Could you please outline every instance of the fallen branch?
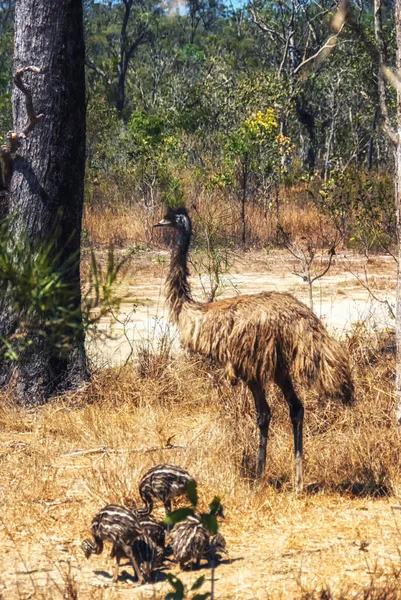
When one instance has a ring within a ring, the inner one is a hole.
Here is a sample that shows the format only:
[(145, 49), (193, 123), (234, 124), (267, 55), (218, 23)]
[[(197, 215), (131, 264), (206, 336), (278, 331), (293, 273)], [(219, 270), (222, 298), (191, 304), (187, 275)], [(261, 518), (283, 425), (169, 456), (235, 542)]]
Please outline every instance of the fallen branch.
[(162, 450), (185, 449), (188, 447), (184, 445), (169, 444), (165, 446), (145, 447), (129, 449), (113, 449), (103, 446), (96, 448), (84, 450), (77, 450), (73, 452), (69, 453), (65, 453), (60, 456), (64, 457), (70, 457), (91, 455), (98, 454), (113, 454), (136, 453), (148, 453)]

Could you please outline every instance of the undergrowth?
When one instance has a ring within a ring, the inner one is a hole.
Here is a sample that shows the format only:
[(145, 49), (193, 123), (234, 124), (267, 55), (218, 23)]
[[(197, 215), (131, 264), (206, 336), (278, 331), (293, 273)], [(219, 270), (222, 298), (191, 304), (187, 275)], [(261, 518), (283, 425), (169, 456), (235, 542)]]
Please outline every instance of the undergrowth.
[[(293, 494), (292, 430), (286, 404), (274, 387), (268, 392), (273, 417), (269, 442), (267, 473), (257, 485), (253, 479), (258, 441), (255, 413), (250, 395), (242, 385), (233, 388), (225, 381), (222, 371), (198, 357), (161, 352), (151, 358), (144, 354), (127, 366), (98, 372), (84, 390), (55, 400), (34, 412), (16, 407), (11, 398), (3, 394), (0, 404), (1, 519), (0, 530), (1, 547), (5, 550), (1, 581), (5, 597), (72, 598), (101, 598), (97, 574), (102, 560), (105, 574), (111, 569), (106, 554), (86, 562), (80, 551), (80, 540), (87, 535), (92, 516), (107, 502), (123, 503), (128, 496), (139, 501), (137, 483), (145, 469), (162, 462), (177, 464), (189, 470), (197, 479), (200, 491), (199, 504), (201, 511), (216, 492), (220, 494), (228, 515), (221, 531), (227, 540), (229, 551), (240, 562), (217, 568), (216, 598), (248, 598), (255, 597), (226, 586), (226, 572), (241, 574), (255, 562), (255, 582), (264, 577), (263, 570), (288, 582), (293, 597), (311, 600), (357, 598), (376, 600), (398, 598), (396, 574), (400, 568), (398, 513), (389, 509), (401, 489), (401, 438), (394, 416), (394, 355), (391, 344), (381, 336), (365, 339), (359, 334), (347, 339), (356, 385), (356, 404), (350, 408), (317, 396), (313, 390), (301, 392), (305, 405), (305, 493), (297, 498)], [(349, 564), (361, 577), (353, 583), (352, 595), (344, 595)], [(316, 544), (327, 561), (309, 564)], [(151, 598), (167, 592), (162, 573)], [(366, 579), (365, 554), (374, 573), (371, 585)], [(260, 544), (262, 549), (248, 566), (248, 553)], [(300, 586), (294, 575), (307, 564), (307, 569)], [(376, 513), (375, 502), (384, 502), (389, 510)], [(326, 541), (335, 557), (327, 560)], [(185, 572), (186, 585), (197, 578)], [(266, 567), (256, 565), (259, 554)], [(383, 553), (393, 557), (384, 564)], [(294, 565), (286, 572), (285, 560)], [(128, 585), (120, 581), (118, 590)], [(33, 575), (43, 569), (44, 576)], [(270, 589), (269, 578), (263, 586)]]

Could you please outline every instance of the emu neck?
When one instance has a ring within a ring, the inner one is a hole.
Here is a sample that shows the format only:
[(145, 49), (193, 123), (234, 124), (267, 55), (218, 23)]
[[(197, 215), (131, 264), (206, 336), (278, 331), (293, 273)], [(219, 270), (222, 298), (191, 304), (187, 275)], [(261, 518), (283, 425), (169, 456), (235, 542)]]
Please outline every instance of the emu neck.
[(171, 317), (174, 322), (177, 322), (183, 307), (186, 303), (192, 302), (190, 287), (188, 281), (189, 272), (188, 267), (188, 254), (190, 239), (190, 232), (180, 231), (177, 240), (177, 244), (173, 251), (167, 283), (167, 300), (169, 307)]

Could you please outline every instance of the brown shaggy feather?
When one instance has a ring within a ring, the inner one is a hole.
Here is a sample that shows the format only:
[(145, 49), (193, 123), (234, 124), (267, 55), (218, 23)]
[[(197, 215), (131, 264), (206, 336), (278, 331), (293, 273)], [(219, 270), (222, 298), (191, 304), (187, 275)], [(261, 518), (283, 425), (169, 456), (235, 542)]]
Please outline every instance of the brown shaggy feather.
[(323, 324), (309, 308), (290, 294), (272, 291), (220, 300), (212, 303), (198, 303), (192, 299), (188, 282), (187, 258), (191, 234), (191, 222), (185, 208), (170, 210), (159, 226), (173, 226), (178, 232), (177, 243), (173, 251), (167, 283), (167, 297), (171, 319), (177, 326), (182, 344), (190, 350), (211, 358), (224, 367), (227, 375), (233, 383), (238, 377), (248, 384), (255, 400), (260, 431), (258, 475), (264, 471), (267, 439), (270, 417), (270, 410), (265, 397), (264, 389), (271, 380), (279, 385), (289, 405), (294, 432), (296, 487), (302, 490), (302, 440), (303, 406), (294, 389), (294, 384), (312, 386), (326, 396), (338, 397), (345, 403), (351, 403), (353, 396), (353, 386), (347, 356), (340, 344), (330, 336)]
[(310, 309), (289, 294), (274, 292), (266, 292), (254, 295), (246, 295), (205, 304), (186, 303), (179, 313), (174, 314), (182, 343), (191, 350), (210, 357), (223, 365), (227, 365), (228, 370), (245, 381), (256, 380), (265, 385), (276, 378), (277, 371), (287, 371), (297, 382), (310, 386), (315, 383), (319, 390), (326, 395), (337, 396), (347, 403), (351, 401), (353, 388), (346, 354), (339, 343), (330, 337), (322, 323)]

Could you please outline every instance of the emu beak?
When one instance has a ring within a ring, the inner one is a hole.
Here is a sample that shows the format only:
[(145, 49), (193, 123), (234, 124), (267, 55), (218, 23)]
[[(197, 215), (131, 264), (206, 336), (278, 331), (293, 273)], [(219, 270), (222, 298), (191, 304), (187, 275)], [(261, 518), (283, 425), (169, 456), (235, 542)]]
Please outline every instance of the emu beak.
[(170, 226), (173, 224), (167, 219), (163, 218), (160, 222), (152, 226), (155, 227)]

